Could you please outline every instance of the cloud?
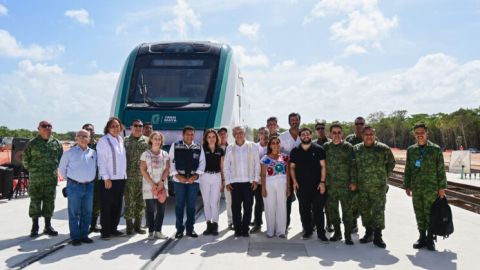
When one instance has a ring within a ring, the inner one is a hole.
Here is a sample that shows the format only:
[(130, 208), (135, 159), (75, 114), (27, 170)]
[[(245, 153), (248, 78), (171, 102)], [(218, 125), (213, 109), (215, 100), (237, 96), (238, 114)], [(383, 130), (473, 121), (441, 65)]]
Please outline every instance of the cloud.
[(8, 14), (8, 10), (4, 5), (0, 4), (0, 16), (6, 16)]
[(73, 10), (69, 10), (65, 11), (64, 15), (82, 24), (93, 25), (94, 23), (92, 19), (90, 18), (89, 13), (88, 11), (82, 8), (82, 9)]
[(175, 16), (175, 18), (167, 22), (162, 26), (162, 30), (168, 32), (177, 32), (178, 36), (183, 39), (187, 38), (189, 28), (191, 27), (196, 29), (200, 28), (201, 24), (199, 17), (194, 11), (188, 4), (186, 0), (177, 0), (177, 4), (173, 8), (173, 13)]
[(257, 39), (260, 28), (260, 26), (258, 23), (246, 24), (248, 23), (243, 23), (238, 27), (238, 31), (243, 35), (250, 39), (254, 40)]
[[(257, 127), (265, 124), (265, 119), (273, 114), (279, 117), (281, 127), (287, 127), (287, 118), (289, 112), (296, 111), (300, 113), (304, 122), (313, 122), (316, 117), (329, 120), (351, 121), (358, 115), (366, 116), (371, 113), (378, 111), (391, 112), (395, 110), (407, 110), (410, 114), (419, 113), (425, 113), (452, 112), (461, 107), (477, 108), (480, 97), (480, 59), (461, 64), (453, 57), (440, 53), (423, 56), (412, 66), (403, 70), (399, 70), (361, 75), (357, 70), (339, 65), (333, 62), (321, 62), (308, 66), (295, 65), (282, 63), (269, 70), (262, 70), (244, 69), (245, 85), (249, 96), (253, 126)], [(273, 112), (271, 108), (281, 108)], [(291, 68), (278, 68), (284, 66)]]
[(41, 61), (53, 59), (64, 53), (65, 49), (62, 45), (57, 45), (42, 47), (38, 45), (34, 44), (25, 47), (21, 43), (17, 41), (15, 37), (11, 35), (7, 30), (0, 29), (0, 57), (29, 59), (37, 61)]
[(351, 44), (345, 48), (343, 56), (347, 57), (347, 56), (359, 54), (364, 54), (368, 51), (365, 48), (356, 44)]
[(380, 41), (389, 35), (390, 32), (398, 26), (399, 22), (397, 15), (390, 18), (385, 17), (378, 5), (378, 0), (319, 0), (310, 13), (304, 19), (304, 24), (308, 24), (317, 18), (322, 18), (330, 16), (343, 16), (341, 20), (335, 22), (330, 26), (331, 38), (339, 42), (348, 44), (346, 50), (352, 50), (347, 48), (353, 45), (360, 46), (357, 44), (361, 42), (366, 53), (367, 47), (377, 49), (381, 48)]
[(10, 128), (21, 128), (34, 129), (39, 121), (43, 119), (49, 119), (53, 122), (55, 131), (77, 131), (84, 122), (93, 122), (99, 131), (109, 117), (113, 93), (118, 76), (118, 73), (99, 72), (88, 75), (82, 75), (65, 73), (61, 66), (42, 63), (34, 63), (29, 60), (22, 60), (14, 72), (0, 75), (0, 102), (5, 105), (0, 107), (0, 114), (9, 117), (4, 117), (3, 123)]
[(268, 66), (269, 61), (267, 56), (264, 53), (257, 49), (254, 49), (253, 52), (247, 52), (247, 51), (243, 46), (237, 45), (233, 45), (235, 46), (232, 46), (235, 56), (236, 59), (240, 67), (255, 66), (264, 66), (262, 67)]

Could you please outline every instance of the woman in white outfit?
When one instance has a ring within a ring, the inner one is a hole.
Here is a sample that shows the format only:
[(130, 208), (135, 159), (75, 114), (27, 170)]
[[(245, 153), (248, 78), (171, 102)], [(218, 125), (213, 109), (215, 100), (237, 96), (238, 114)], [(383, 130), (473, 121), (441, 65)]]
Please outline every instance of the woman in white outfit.
[(142, 191), (146, 206), (146, 219), (149, 232), (148, 239), (164, 239), (168, 238), (161, 232), (164, 217), (166, 198), (168, 195), (168, 188), (169, 160), (169, 156), (167, 152), (161, 149), (163, 145), (163, 135), (158, 132), (153, 132), (149, 137), (148, 143), (150, 147), (150, 149), (142, 153), (140, 160), (141, 160), (140, 167), (143, 178), (142, 183)]
[(204, 208), (205, 218), (207, 222), (207, 227), (203, 234), (204, 235), (218, 235), (219, 205), (219, 200), (224, 188), (223, 167), (223, 163), (225, 152), (220, 146), (220, 137), (214, 129), (208, 129), (204, 132), (203, 141), (203, 147), (206, 162), (205, 173), (200, 176), (200, 188), (202, 196)]
[(288, 156), (281, 153), (280, 150), (280, 140), (277, 136), (273, 136), (269, 140), (267, 147), (267, 154), (260, 160), (261, 166), (262, 195), (264, 199), (264, 203), (267, 228), (266, 235), (270, 238), (274, 236), (285, 238), (285, 231), (287, 219), (287, 198), (289, 191), (289, 181)]

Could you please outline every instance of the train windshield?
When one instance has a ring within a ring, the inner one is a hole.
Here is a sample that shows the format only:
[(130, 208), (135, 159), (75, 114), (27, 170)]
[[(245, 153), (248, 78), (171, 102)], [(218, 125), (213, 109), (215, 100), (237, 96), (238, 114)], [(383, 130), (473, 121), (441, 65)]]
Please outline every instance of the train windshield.
[(136, 107), (157, 107), (161, 106), (176, 107), (209, 107), (213, 90), (218, 61), (218, 57), (206, 55), (199, 56), (195, 55), (167, 56), (169, 57), (154, 55), (145, 55), (137, 57), (129, 98), (129, 106)]

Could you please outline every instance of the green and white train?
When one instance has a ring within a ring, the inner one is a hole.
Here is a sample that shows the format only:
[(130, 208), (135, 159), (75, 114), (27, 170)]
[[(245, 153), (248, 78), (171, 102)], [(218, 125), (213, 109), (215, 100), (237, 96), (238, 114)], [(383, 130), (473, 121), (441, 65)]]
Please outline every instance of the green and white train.
[(144, 43), (136, 47), (129, 55), (120, 74), (112, 104), (111, 115), (119, 117), (128, 129), (133, 119), (140, 119), (144, 122), (152, 122), (154, 130), (162, 131), (165, 136), (164, 144), (168, 146), (173, 142), (181, 139), (181, 131), (184, 126), (191, 125), (196, 129), (196, 141), (200, 141), (204, 129), (226, 127), (230, 129), (236, 125), (243, 125), (251, 135), (248, 125), (249, 109), (246, 99), (243, 79), (240, 74), (240, 70), (234, 60), (232, 48), (228, 45), (210, 42), (163, 42), (159, 43)]

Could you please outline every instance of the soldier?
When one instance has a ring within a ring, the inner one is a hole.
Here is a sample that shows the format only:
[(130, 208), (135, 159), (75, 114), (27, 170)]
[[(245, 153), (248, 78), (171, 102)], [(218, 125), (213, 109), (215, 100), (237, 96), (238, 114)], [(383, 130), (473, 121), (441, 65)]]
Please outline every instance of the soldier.
[[(92, 219), (91, 218), (90, 232), (100, 232), (100, 229), (98, 225), (97, 226), (97, 221), (100, 214), (100, 186), (103, 185), (103, 181), (100, 180), (98, 176), (98, 171), (97, 171), (94, 182), (93, 198)], [(95, 138), (95, 133), (93, 124), (87, 123), (82, 126), (83, 131), (84, 130), (85, 130), (89, 131), (90, 135), (90, 142), (88, 143), (88, 147), (96, 151), (96, 146), (97, 142)]]
[(384, 249), (386, 245), (382, 239), (382, 231), (385, 226), (384, 216), (386, 200), (386, 193), (388, 188), (387, 183), (388, 176), (393, 170), (395, 166), (395, 160), (391, 149), (386, 145), (375, 140), (375, 130), (371, 127), (367, 125), (363, 131), (363, 142), (354, 146), (355, 168), (354, 173), (354, 177), (357, 181), (358, 187), (359, 205), (363, 226), (367, 229), (364, 237), (360, 239), (360, 243), (365, 243), (372, 242), (377, 246)]
[[(363, 142), (362, 134), (363, 128), (365, 124), (365, 120), (363, 117), (359, 116), (354, 120), (355, 130), (355, 132), (349, 135), (345, 138), (345, 141), (348, 142), (354, 146), (358, 144)], [(352, 203), (353, 223), (354, 221), (353, 226), (352, 233), (354, 233), (358, 232), (358, 229), (357, 220), (360, 215), (360, 212), (358, 208), (359, 203), (357, 194), (355, 193), (352, 198)]]
[[(325, 143), (326, 143), (332, 140), (328, 138), (327, 137), (325, 131), (326, 121), (322, 119), (323, 120), (317, 120), (315, 126), (316, 133), (318, 138), (316, 143), (321, 146), (323, 147)], [(327, 205), (326, 205), (325, 209), (326, 223), (327, 224), (325, 229), (329, 232), (333, 232), (335, 230), (334, 229), (329, 216)]]
[(39, 225), (38, 220), (40, 216), (44, 216), (45, 224), (44, 232), (50, 236), (57, 236), (58, 232), (54, 230), (51, 224), (51, 217), (53, 216), (56, 192), (57, 180), (57, 170), (63, 150), (62, 146), (58, 140), (52, 137), (52, 124), (48, 121), (44, 120), (39, 123), (38, 127), (39, 135), (29, 141), (23, 155), (22, 161), (24, 166), (29, 172), (29, 179), (30, 183), (28, 191), (30, 198), (29, 215), (32, 219), (32, 226), (30, 236), (34, 237), (38, 236)]
[(127, 157), (127, 175), (128, 177), (126, 182), (124, 194), (125, 202), (125, 207), (126, 233), (130, 236), (134, 231), (140, 234), (144, 234), (147, 232), (141, 228), (141, 223), (145, 204), (143, 199), (142, 186), (142, 175), (140, 169), (140, 158), (143, 152), (145, 152), (148, 148), (148, 138), (142, 135), (143, 124), (141, 120), (137, 119), (132, 122), (131, 128), (132, 132), (130, 136), (126, 137), (124, 141)]
[(404, 186), (408, 196), (412, 196), (412, 200), (418, 228), (420, 235), (419, 239), (412, 247), (418, 249), (425, 247), (430, 250), (435, 251), (435, 246), (433, 236), (429, 231), (430, 225), (430, 217), (431, 207), (437, 197), (444, 197), (447, 183), (443, 155), (440, 147), (428, 140), (428, 130), (426, 124), (421, 123), (414, 125), (414, 133), (417, 143), (409, 147), (407, 151), (407, 158), (405, 170)]
[(330, 219), (334, 227), (335, 232), (329, 241), (337, 241), (342, 239), (338, 204), (340, 203), (342, 208), (342, 218), (345, 230), (345, 243), (348, 245), (354, 245), (351, 236), (351, 232), (353, 224), (353, 219), (351, 209), (351, 205), (352, 191), (356, 191), (356, 182), (351, 171), (355, 168), (355, 163), (353, 159), (353, 146), (349, 143), (343, 140), (343, 135), (342, 126), (335, 122), (330, 128), (330, 133), (333, 140), (324, 144), (324, 149), (326, 153), (327, 173), (326, 181), (328, 194), (327, 203), (327, 207)]

